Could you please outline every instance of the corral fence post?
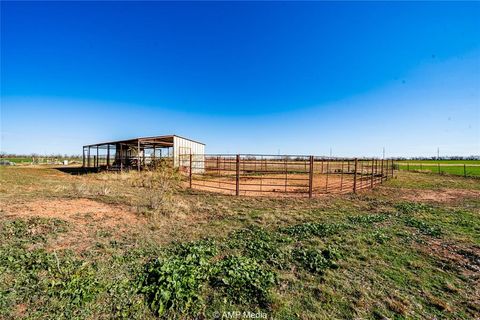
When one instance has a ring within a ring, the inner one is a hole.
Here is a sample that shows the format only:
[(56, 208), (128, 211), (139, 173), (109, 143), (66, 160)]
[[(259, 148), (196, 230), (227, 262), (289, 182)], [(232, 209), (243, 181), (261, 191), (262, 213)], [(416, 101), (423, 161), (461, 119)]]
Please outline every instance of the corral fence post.
[(371, 166), (372, 164), (371, 173), (371, 187), (373, 190), (374, 182), (374, 167), (375, 161), (373, 158), (372, 161)]
[(344, 167), (344, 161), (342, 158), (341, 167), (341, 176), (340, 187), (340, 191), (343, 191), (343, 183)]
[(464, 177), (467, 177), (466, 164), (464, 164)]
[(315, 157), (311, 156), (309, 158), (309, 198), (312, 198), (313, 192), (313, 164), (314, 158)]
[(85, 167), (85, 148), (83, 148), (82, 151), (82, 167)]
[(394, 175), (394, 170), (395, 164), (394, 166), (394, 161), (392, 158), (391, 163), (391, 176), (393, 179)]
[(354, 171), (353, 188), (353, 193), (356, 193), (357, 185), (357, 174), (358, 160), (356, 157), (354, 160)]
[(383, 182), (384, 178), (384, 159), (382, 159), (381, 162), (381, 177), (380, 181)]
[(438, 174), (440, 174), (441, 173), (440, 164), (439, 162), (438, 164)]
[(329, 170), (329, 164), (331, 160), (332, 159), (328, 159), (327, 161), (326, 168), (326, 180), (325, 189), (325, 193), (328, 193), (328, 186)]
[(192, 188), (192, 155), (190, 152), (189, 159), (189, 187)]
[(240, 180), (239, 178), (240, 174), (240, 155), (237, 154), (236, 157), (236, 196), (239, 196)]

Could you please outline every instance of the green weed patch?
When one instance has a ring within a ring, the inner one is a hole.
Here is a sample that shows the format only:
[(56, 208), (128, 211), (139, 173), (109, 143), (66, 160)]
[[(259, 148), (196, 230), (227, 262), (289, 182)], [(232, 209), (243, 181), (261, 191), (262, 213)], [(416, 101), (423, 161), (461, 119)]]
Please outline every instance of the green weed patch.
[(366, 214), (368, 215), (350, 216), (349, 215), (348, 220), (353, 223), (358, 224), (371, 224), (379, 222), (386, 220), (388, 216), (385, 214)]
[(429, 205), (421, 203), (409, 202), (402, 202), (397, 204), (396, 203), (395, 207), (398, 211), (399, 212), (405, 214), (410, 214), (418, 212), (423, 212), (427, 211), (427, 212), (433, 208)]
[(315, 249), (307, 248), (297, 248), (292, 251), (292, 257), (294, 262), (308, 271), (313, 273), (322, 274), (326, 268), (336, 268), (337, 266), (334, 260), (338, 259), (339, 254), (336, 250), (332, 249), (327, 249), (320, 251)]
[(148, 304), (152, 311), (159, 315), (174, 311), (185, 315), (198, 313), (203, 306), (203, 300), (201, 294), (201, 290), (205, 282), (210, 278), (213, 266), (210, 260), (216, 252), (216, 248), (212, 242), (201, 241), (196, 243), (182, 244), (175, 248), (172, 255), (165, 258), (158, 258), (146, 264), (140, 280), (139, 291), (145, 295)]
[(337, 233), (340, 229), (345, 229), (347, 226), (343, 224), (332, 224), (318, 223), (306, 222), (308, 223), (299, 224), (291, 226), (280, 228), (279, 231), (294, 237), (298, 239), (304, 239), (313, 236), (322, 237), (330, 235)]
[(417, 229), (423, 234), (435, 237), (439, 237), (442, 233), (440, 228), (435, 226), (432, 226), (420, 220), (416, 219), (412, 217), (407, 217), (403, 220), (407, 226), (413, 227)]
[(269, 290), (275, 283), (276, 277), (275, 273), (261, 265), (255, 260), (251, 258), (239, 256), (227, 256), (216, 264), (214, 276), (211, 279), (211, 285), (222, 292), (231, 301), (238, 304), (247, 305), (257, 305), (264, 308), (268, 307), (270, 300), (270, 295)]
[(240, 230), (230, 235), (227, 244), (228, 247), (234, 249), (239, 249), (244, 255), (267, 263), (273, 265), (282, 270), (285, 266), (287, 255), (283, 249), (284, 245), (291, 242), (292, 239), (279, 233), (268, 232), (264, 229), (253, 226), (252, 227)]

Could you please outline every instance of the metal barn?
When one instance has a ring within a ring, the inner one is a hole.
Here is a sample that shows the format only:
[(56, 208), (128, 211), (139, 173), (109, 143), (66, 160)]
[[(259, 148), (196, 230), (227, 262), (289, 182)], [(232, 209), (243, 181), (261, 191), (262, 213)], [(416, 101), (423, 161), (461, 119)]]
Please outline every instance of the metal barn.
[(204, 168), (201, 164), (205, 154), (205, 144), (186, 138), (175, 135), (167, 135), (163, 136), (144, 137), (125, 140), (106, 142), (83, 146), (83, 168), (95, 168), (99, 170), (127, 170), (134, 169), (139, 170), (155, 168), (161, 165), (167, 164), (180, 169), (186, 169), (191, 167), (190, 161), (193, 157), (197, 162), (194, 171), (199, 172), (203, 172)]

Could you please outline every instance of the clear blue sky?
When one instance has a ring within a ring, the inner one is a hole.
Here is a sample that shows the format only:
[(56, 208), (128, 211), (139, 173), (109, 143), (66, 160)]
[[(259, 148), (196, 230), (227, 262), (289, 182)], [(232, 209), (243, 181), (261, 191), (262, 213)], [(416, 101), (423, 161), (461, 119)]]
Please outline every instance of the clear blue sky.
[(328, 155), (331, 147), (335, 156), (380, 156), (384, 146), (388, 156), (435, 155), (438, 146), (442, 155), (480, 155), (480, 3), (438, 3), (334, 2), (318, 3), (262, 2), (235, 3), (91, 2), (7, 2), (1, 1), (1, 151), (16, 153), (80, 153), (82, 145), (100, 141), (163, 134), (178, 134), (205, 142), (209, 153), (276, 153)]

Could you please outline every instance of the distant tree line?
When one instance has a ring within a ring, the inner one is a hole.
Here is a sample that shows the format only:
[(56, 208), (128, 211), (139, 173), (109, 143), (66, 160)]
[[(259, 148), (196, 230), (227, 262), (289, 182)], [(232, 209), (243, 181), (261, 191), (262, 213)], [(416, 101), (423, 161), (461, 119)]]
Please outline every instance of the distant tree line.
[(472, 156), (444, 156), (438, 157), (434, 156), (430, 157), (397, 157), (393, 159), (397, 160), (466, 160), (480, 160), (480, 156), (476, 155), (478, 156), (470, 155)]
[(81, 155), (55, 154), (45, 154), (43, 155), (35, 153), (27, 154), (19, 154), (2, 152), (0, 154), (0, 158), (39, 158), (60, 159), (68, 159), (66, 160), (73, 159), (78, 159), (83, 157)]

